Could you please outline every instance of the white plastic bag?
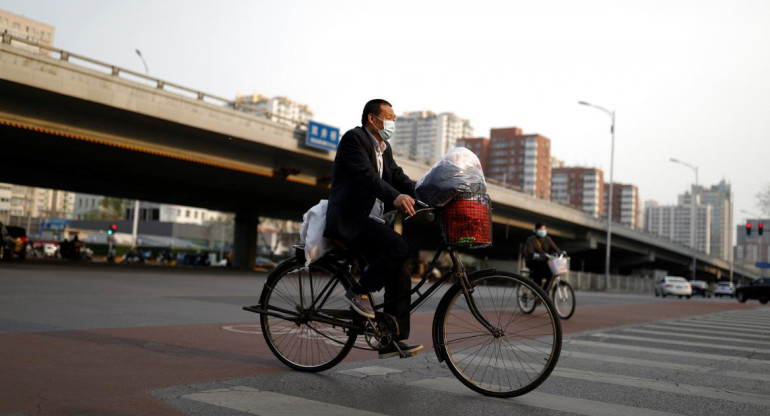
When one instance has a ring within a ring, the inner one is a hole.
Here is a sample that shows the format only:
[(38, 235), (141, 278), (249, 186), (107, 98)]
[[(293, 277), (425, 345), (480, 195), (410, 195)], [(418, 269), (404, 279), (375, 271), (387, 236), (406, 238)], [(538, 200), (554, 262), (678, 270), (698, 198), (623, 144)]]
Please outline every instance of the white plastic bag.
[(306, 267), (323, 257), (327, 253), (333, 249), (334, 245), (333, 241), (323, 236), (326, 220), (328, 201), (324, 199), (314, 206), (303, 215), (303, 222), (300, 229), (300, 243), (304, 244), (305, 264)]
[(478, 157), (469, 149), (462, 147), (457, 147), (449, 150), (417, 183), (415, 191), (419, 199), (433, 206), (441, 207), (451, 201), (456, 195), (463, 193), (486, 194), (486, 184), (482, 168)]

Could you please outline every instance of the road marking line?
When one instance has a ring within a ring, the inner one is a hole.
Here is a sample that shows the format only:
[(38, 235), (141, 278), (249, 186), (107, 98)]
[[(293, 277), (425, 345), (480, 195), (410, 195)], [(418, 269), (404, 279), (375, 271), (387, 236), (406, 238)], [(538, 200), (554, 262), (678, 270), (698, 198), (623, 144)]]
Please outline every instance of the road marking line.
[[(671, 413), (596, 401), (533, 391), (522, 396), (508, 399), (493, 399), (520, 405), (566, 412), (576, 414), (596, 416), (615, 416), (619, 415), (630, 416), (671, 416)], [(454, 378), (441, 377), (430, 379), (425, 379), (407, 384), (411, 386), (476, 397), (482, 397), (477, 393), (473, 392)]]
[(301, 415), (342, 416), (379, 416), (383, 414), (342, 406), (336, 405), (268, 391), (263, 391), (243, 386), (237, 386), (232, 388), (211, 390), (182, 396), (183, 398), (262, 416), (290, 416)]
[(713, 368), (714, 367), (689, 365), (672, 362), (656, 361), (604, 354), (596, 354), (573, 351), (562, 349), (560, 357), (560, 363), (564, 362), (563, 359), (568, 358), (583, 359), (587, 360), (638, 366), (653, 368), (658, 368), (678, 372), (707, 373), (717, 374), (735, 378), (766, 381), (770, 381), (770, 375), (739, 371), (724, 371)]
[[(663, 380), (657, 380), (607, 373), (567, 368), (559, 366), (550, 374), (553, 376), (622, 386), (678, 394), (703, 397), (763, 406), (770, 406), (770, 398), (768, 395), (722, 389), (715, 387), (706, 387), (684, 384)], [(499, 359), (489, 364), (494, 367), (506, 369), (517, 367), (522, 368), (528, 368), (521, 362), (517, 362), (507, 359)], [(464, 356), (456, 355), (462, 360)]]
[(742, 338), (748, 338), (748, 337), (761, 339), (764, 340), (770, 340), (770, 336), (753, 335), (747, 333), (728, 331), (718, 331), (694, 328), (674, 327), (661, 323), (662, 324), (648, 325), (644, 325), (643, 328), (660, 329), (683, 332), (687, 332), (705, 334), (719, 334), (725, 336), (739, 336)]
[(371, 376), (381, 376), (389, 374), (394, 373), (402, 372), (403, 370), (394, 369), (385, 367), (373, 366), (364, 367), (346, 370), (338, 371), (338, 373), (349, 375), (351, 376), (363, 378)]
[(616, 334), (596, 333), (590, 335), (595, 337), (619, 339), (645, 342), (669, 344), (676, 345), (702, 347), (706, 348), (748, 352), (753, 353), (770, 353), (770, 350), (766, 349), (755, 348), (724, 345), (718, 345), (710, 343), (705, 343), (682, 341), (666, 340), (655, 338), (629, 336)]
[(758, 326), (770, 329), (770, 326), (766, 320), (761, 318), (747, 318), (732, 316), (696, 316), (694, 317), (685, 318), (688, 320), (697, 321), (720, 322), (724, 322), (744, 326), (754, 327)]
[(700, 319), (686, 319), (679, 322), (692, 323), (702, 325), (706, 325), (718, 327), (722, 327), (731, 328), (750, 331), (754, 332), (765, 333), (770, 334), (770, 329), (766, 330), (756, 327), (758, 326), (752, 325), (736, 324), (736, 323), (729, 321), (712, 320)]
[(618, 356), (602, 354), (596, 354), (574, 351), (562, 350), (560, 356), (560, 364), (563, 358), (572, 358), (611, 363), (622, 364), (646, 367), (657, 368), (674, 371), (685, 371), (689, 372), (706, 373), (714, 370), (707, 367), (674, 363)]
[(667, 335), (677, 337), (681, 337), (699, 339), (707, 339), (740, 343), (747, 343), (763, 345), (770, 345), (770, 342), (752, 340), (732, 339), (727, 339), (725, 335), (719, 336), (713, 336), (689, 334), (675, 333), (660, 331), (630, 328), (620, 330), (624, 332), (630, 332), (653, 335)]
[(770, 337), (770, 332), (766, 335), (761, 335), (757, 334), (757, 331), (750, 330), (736, 329), (730, 326), (719, 326), (707, 324), (690, 323), (680, 322), (658, 322), (658, 324), (661, 324), (679, 327), (692, 328), (709, 329), (715, 332), (728, 332), (740, 335), (746, 334), (751, 335), (763, 337)]
[(667, 381), (647, 379), (581, 370), (558, 368), (551, 374), (561, 377), (586, 381), (590, 381), (669, 393), (702, 397), (763, 406), (770, 406), (770, 399), (767, 395), (721, 389), (713, 387), (704, 387), (684, 384)]
[(717, 361), (728, 362), (736, 362), (756, 364), (770, 365), (770, 360), (755, 359), (742, 357), (714, 354), (684, 351), (628, 345), (578, 340), (568, 340), (563, 344), (584, 346), (594, 348), (599, 348), (616, 349), (635, 352), (643, 352), (657, 354), (679, 356), (694, 358), (699, 358)]
[(726, 371), (718, 373), (730, 377), (750, 379), (763, 381), (770, 382), (770, 374), (762, 374), (754, 373), (739, 371)]

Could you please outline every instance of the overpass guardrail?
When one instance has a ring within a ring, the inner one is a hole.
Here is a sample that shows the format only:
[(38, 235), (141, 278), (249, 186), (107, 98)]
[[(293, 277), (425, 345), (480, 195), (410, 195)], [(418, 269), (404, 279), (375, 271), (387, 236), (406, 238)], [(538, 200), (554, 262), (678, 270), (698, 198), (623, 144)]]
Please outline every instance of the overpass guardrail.
[(8, 45), (22, 47), (56, 59), (74, 64), (87, 69), (94, 70), (103, 74), (109, 75), (185, 97), (250, 113), (276, 121), (282, 121), (294, 125), (298, 128), (306, 127), (307, 123), (272, 113), (259, 107), (241, 102), (237, 100), (232, 100), (191, 88), (134, 71), (64, 50), (12, 35), (6, 32), (2, 33), (2, 43)]

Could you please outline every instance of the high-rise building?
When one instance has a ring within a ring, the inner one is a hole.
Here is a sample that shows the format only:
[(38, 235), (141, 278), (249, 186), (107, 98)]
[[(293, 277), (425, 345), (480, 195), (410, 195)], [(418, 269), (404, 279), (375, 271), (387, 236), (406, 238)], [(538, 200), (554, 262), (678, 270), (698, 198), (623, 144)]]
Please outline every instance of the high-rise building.
[(600, 169), (576, 167), (554, 167), (551, 172), (551, 201), (574, 207), (594, 216), (601, 216), (604, 211), (603, 203), (604, 197), (604, 190), (603, 173)]
[(712, 206), (711, 222), (710, 229), (711, 227), (710, 254), (727, 260), (731, 250), (731, 244), (733, 240), (733, 228), (732, 224), (733, 212), (733, 202), (731, 196), (731, 185), (724, 180), (719, 183), (708, 188), (701, 186), (694, 188), (694, 192), (698, 194), (700, 199), (701, 204)]
[(490, 139), (482, 137), (467, 137), (458, 139), (455, 146), (464, 147), (472, 151), (479, 159), (483, 169), (486, 171), (486, 167), (488, 164), (488, 159), (490, 143)]
[(696, 205), (697, 219), (697, 224), (704, 224), (697, 227), (695, 235), (692, 234), (692, 207), (689, 203), (689, 193), (687, 199), (681, 198), (678, 205), (659, 206), (652, 201), (648, 201), (645, 211), (645, 230), (653, 234), (666, 238), (683, 245), (691, 247), (695, 246), (697, 250), (708, 254), (710, 250), (711, 224), (711, 205)]
[[(14, 36), (23, 38), (29, 41), (52, 47), (54, 39), (55, 29), (53, 26), (22, 16), (0, 9), (0, 33), (6, 32)], [(47, 55), (49, 51), (30, 45), (25, 45), (19, 44), (18, 46), (25, 49), (42, 54)]]
[(0, 222), (8, 223), (10, 219), (11, 202), (12, 194), (12, 185), (3, 183), (0, 183)]
[(43, 217), (72, 219), (74, 215), (75, 197), (75, 193), (66, 191), (9, 184), (3, 184), (3, 188), (10, 188), (10, 198), (9, 215), (39, 218)]
[(390, 140), (394, 153), (409, 156), (416, 160), (423, 160), (432, 164), (436, 161), (450, 149), (455, 147), (458, 138), (469, 137), (473, 136), (473, 129), (468, 120), (459, 117), (452, 113), (446, 112), (438, 114), (428, 111), (415, 111), (406, 113), (396, 118), (396, 130), (394, 136)]
[(252, 95), (237, 95), (235, 102), (238, 109), (245, 112), (251, 112), (257, 115), (266, 117), (274, 121), (293, 126), (300, 124), (306, 124), (313, 118), (313, 113), (307, 105), (301, 104), (282, 96), (272, 97), (263, 96), (255, 93)]
[(538, 134), (523, 134), (521, 129), (516, 127), (491, 129), (490, 134), (490, 139), (478, 138), (465, 138), (458, 140), (457, 144), (468, 148), (478, 155), (487, 178), (494, 179), (512, 185), (533, 196), (548, 200), (551, 195), (551, 170), (550, 139)]
[[(639, 228), (640, 224), (640, 206), (638, 189), (636, 185), (630, 184), (613, 183), (612, 208), (612, 216), (613, 222), (617, 222), (628, 226), (632, 228)], [(609, 183), (605, 183), (604, 186), (603, 206), (604, 214), (608, 212)]]

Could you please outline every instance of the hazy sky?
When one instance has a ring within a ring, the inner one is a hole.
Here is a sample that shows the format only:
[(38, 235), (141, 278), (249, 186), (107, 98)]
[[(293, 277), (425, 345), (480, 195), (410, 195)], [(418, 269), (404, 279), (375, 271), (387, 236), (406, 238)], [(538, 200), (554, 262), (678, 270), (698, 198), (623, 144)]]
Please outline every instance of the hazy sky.
[(477, 136), (488, 136), (490, 127), (520, 126), (527, 133), (539, 133), (552, 139), (552, 155), (573, 165), (603, 168), (608, 179), (610, 163), (609, 117), (597, 110), (576, 104), (581, 99), (616, 111), (615, 182), (637, 184), (642, 199), (670, 205), (695, 180), (692, 170), (668, 161), (672, 156), (699, 167), (700, 184), (711, 185), (725, 178), (734, 188), (736, 222), (746, 217), (740, 210), (759, 212), (755, 195), (770, 179), (770, 0), (675, 1), (641, 0), (416, 1), (220, 1), (0, 0), (1, 8), (56, 26), (55, 46), (130, 69), (144, 71), (135, 49), (140, 48), (152, 75), (223, 97), (256, 91), (268, 95), (283, 95), (311, 106), (317, 121), (348, 129), (358, 124), (364, 102), (377, 96), (391, 101), (397, 113), (415, 110), (449, 111), (470, 120)]

